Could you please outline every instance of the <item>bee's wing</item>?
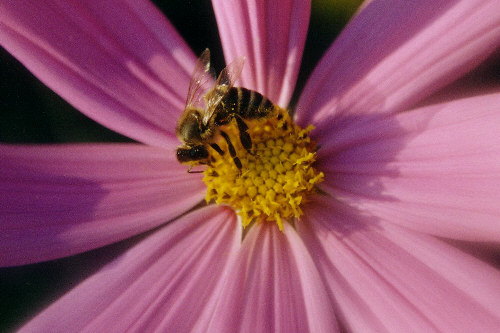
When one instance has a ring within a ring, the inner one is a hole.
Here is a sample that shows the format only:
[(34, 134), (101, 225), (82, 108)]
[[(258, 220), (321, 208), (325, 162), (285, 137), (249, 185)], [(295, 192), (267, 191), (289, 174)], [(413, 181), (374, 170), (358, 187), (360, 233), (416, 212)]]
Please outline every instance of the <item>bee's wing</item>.
[(215, 87), (205, 96), (206, 100), (207, 107), (207, 111), (204, 117), (204, 122), (208, 124), (208, 120), (212, 117), (216, 107), (221, 101), (225, 95), (238, 79), (240, 77), (244, 64), (246, 57), (239, 57), (234, 60), (223, 69), (217, 79)]
[(216, 86), (225, 85), (232, 87), (236, 81), (237, 81), (241, 74), (246, 58), (244, 56), (235, 59), (222, 70), (216, 82)]
[(189, 86), (188, 91), (186, 102), (186, 107), (191, 106), (196, 106), (200, 107), (203, 93), (208, 90), (208, 86), (214, 76), (210, 68), (210, 52), (208, 48), (202, 52), (195, 65)]

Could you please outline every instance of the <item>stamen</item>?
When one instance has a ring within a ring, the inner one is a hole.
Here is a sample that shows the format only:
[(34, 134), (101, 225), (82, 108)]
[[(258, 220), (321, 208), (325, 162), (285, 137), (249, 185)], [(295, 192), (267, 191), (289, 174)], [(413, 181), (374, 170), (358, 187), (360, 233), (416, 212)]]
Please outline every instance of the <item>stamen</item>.
[(283, 223), (293, 218), (298, 218), (303, 214), (300, 206), (307, 201), (307, 195), (315, 190), (315, 185), (322, 181), (324, 176), (322, 172), (318, 172), (312, 165), (315, 160), (315, 144), (311, 141), (309, 134), (313, 126), (303, 129), (294, 124), (285, 110), (280, 109), (277, 116), (267, 119), (245, 121), (249, 128), (248, 133), (251, 138), (252, 147), (248, 151), (242, 146), (237, 122), (234, 118), (224, 130), (230, 140), (219, 140), (218, 145), (225, 151), (232, 150), (227, 142), (232, 142), (237, 157), (241, 166), (237, 166), (231, 154), (219, 154), (214, 150), (210, 150), (211, 162), (204, 174), (203, 180), (207, 186), (206, 201), (231, 206), (238, 212), (244, 228), (253, 222), (274, 221), (283, 231)]

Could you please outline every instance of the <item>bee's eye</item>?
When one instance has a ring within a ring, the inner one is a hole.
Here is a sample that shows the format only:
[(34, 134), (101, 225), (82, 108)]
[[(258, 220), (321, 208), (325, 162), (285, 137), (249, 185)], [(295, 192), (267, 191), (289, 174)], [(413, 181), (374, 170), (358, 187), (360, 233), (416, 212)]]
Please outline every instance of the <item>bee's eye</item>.
[(208, 153), (207, 149), (203, 146), (197, 146), (190, 150), (191, 157), (194, 159), (199, 159), (208, 158)]
[(194, 142), (198, 142), (201, 140), (200, 117), (199, 113), (195, 109), (186, 116), (182, 122), (179, 127), (180, 135), (184, 141), (190, 143)]

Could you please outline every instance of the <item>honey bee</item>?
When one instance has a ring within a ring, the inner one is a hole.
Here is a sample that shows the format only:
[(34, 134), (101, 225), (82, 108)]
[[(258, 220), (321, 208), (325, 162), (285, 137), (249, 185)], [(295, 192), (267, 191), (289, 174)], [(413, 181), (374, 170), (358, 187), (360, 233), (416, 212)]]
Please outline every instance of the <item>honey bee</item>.
[(271, 117), (276, 112), (277, 108), (270, 100), (258, 92), (241, 87), (233, 87), (235, 81), (239, 78), (245, 61), (244, 57), (237, 58), (223, 69), (217, 79), (214, 87), (210, 89), (204, 94), (205, 88), (212, 76), (210, 68), (210, 50), (206, 48), (197, 61), (189, 86), (184, 112), (179, 120), (176, 131), (178, 137), (184, 144), (177, 148), (177, 158), (180, 163), (195, 162), (189, 169), (190, 174), (194, 164), (209, 164), (209, 146), (222, 156), (224, 152), (216, 143), (219, 133), (227, 143), (229, 152), (237, 168), (241, 170), (242, 164), (228, 135), (220, 128), (230, 123), (234, 118), (237, 123), (241, 145), (251, 154), (252, 143), (245, 120)]

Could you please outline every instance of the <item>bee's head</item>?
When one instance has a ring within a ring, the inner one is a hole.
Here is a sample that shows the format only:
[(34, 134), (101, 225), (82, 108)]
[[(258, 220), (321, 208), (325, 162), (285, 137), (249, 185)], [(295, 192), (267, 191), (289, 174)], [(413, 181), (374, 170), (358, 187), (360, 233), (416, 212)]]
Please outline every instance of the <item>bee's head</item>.
[(177, 150), (177, 158), (179, 162), (183, 163), (185, 162), (200, 161), (204, 160), (208, 158), (208, 152), (205, 146), (201, 145), (191, 147), (187, 148), (183, 147), (179, 147)]
[(180, 140), (181, 140), (188, 144), (198, 144), (202, 142), (201, 133), (202, 135), (202, 117), (200, 113), (197, 109), (187, 109), (184, 114), (184, 115), (180, 120), (177, 127), (177, 134)]

